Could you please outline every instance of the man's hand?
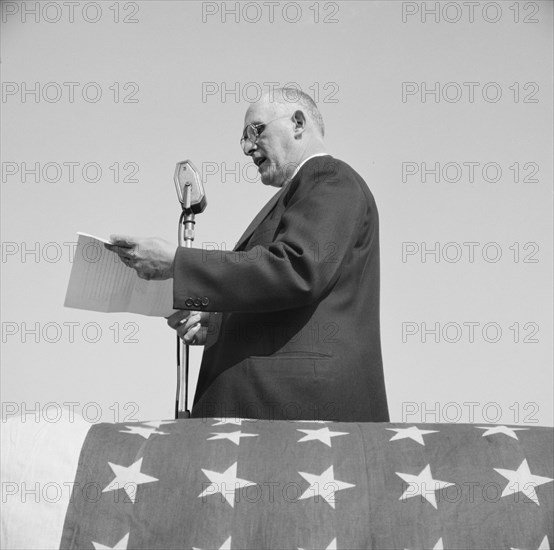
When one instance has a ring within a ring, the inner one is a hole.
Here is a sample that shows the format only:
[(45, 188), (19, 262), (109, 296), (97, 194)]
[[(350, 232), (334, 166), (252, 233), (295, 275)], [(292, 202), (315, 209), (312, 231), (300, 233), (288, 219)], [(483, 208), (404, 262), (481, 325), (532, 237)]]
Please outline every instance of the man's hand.
[(180, 338), (188, 345), (204, 345), (206, 341), (208, 329), (209, 317), (209, 313), (203, 312), (183, 310), (179, 310), (167, 318), (168, 325), (172, 328), (176, 330)]
[(158, 280), (173, 278), (173, 268), (175, 255), (177, 247), (162, 239), (158, 238), (147, 238), (143, 239), (119, 235), (110, 235), (111, 244), (104, 244), (108, 250), (116, 252), (124, 264), (136, 270), (139, 277), (148, 280)]

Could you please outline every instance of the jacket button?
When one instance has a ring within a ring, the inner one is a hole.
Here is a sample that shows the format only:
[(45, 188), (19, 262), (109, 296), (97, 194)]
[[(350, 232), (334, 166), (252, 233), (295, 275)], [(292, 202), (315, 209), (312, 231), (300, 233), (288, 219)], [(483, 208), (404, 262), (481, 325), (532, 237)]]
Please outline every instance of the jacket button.
[(193, 301), (191, 298), (187, 298), (185, 301), (185, 306), (188, 307), (192, 307), (194, 306), (194, 302)]
[(195, 299), (194, 300), (194, 305), (195, 307), (199, 307), (203, 304), (202, 303), (200, 299), (201, 298), (197, 298)]
[(209, 303), (209, 298), (205, 296), (204, 296), (201, 301), (201, 305), (203, 306), (207, 306)]

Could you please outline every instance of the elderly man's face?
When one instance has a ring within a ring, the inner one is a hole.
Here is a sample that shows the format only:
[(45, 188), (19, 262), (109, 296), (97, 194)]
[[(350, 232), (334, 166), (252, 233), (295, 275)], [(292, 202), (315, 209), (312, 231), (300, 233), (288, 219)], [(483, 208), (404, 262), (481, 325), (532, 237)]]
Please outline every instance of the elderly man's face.
[(252, 157), (254, 162), (258, 167), (262, 182), (266, 185), (281, 187), (294, 168), (294, 125), (292, 120), (293, 112), (289, 117), (280, 105), (263, 100), (250, 106), (245, 116), (244, 125), (262, 123), (266, 125), (253, 146), (248, 139), (244, 144), (244, 153)]

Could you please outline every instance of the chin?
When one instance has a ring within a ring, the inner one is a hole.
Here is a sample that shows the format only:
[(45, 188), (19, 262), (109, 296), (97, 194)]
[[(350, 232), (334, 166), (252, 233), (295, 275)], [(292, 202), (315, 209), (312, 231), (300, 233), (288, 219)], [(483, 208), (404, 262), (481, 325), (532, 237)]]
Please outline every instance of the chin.
[(263, 178), (262, 176), (261, 180), (264, 185), (269, 186), (275, 186), (274, 182), (271, 179), (267, 178)]
[(264, 185), (278, 187), (282, 187), (283, 181), (282, 174), (274, 170), (267, 170), (260, 174), (261, 180)]
[(274, 184), (274, 177), (275, 175), (268, 170), (263, 172), (264, 173), (260, 173), (260, 177), (263, 184), (269, 186), (275, 185)]

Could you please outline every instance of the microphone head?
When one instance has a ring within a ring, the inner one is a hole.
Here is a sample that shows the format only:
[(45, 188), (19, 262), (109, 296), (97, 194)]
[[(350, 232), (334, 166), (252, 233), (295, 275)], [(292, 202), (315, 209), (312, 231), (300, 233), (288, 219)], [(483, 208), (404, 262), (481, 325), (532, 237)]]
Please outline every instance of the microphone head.
[(187, 184), (190, 184), (190, 211), (195, 214), (203, 212), (207, 205), (207, 201), (204, 189), (202, 184), (200, 175), (198, 171), (190, 160), (186, 160), (177, 163), (174, 176), (174, 180), (178, 197), (183, 209), (187, 210), (186, 197), (186, 192)]

